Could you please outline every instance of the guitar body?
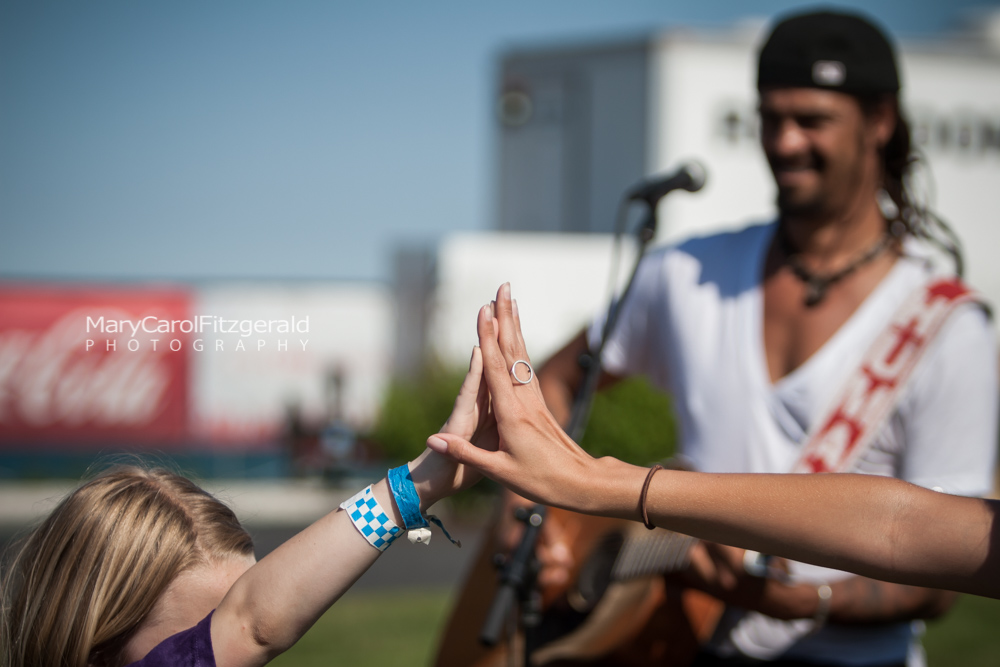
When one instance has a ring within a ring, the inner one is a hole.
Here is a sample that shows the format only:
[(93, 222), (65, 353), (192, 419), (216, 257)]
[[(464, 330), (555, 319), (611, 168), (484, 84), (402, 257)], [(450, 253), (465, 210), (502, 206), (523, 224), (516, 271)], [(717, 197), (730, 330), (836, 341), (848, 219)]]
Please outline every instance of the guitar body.
[[(531, 655), (532, 666), (612, 665), (633, 666), (689, 664), (700, 646), (709, 638), (722, 612), (722, 603), (700, 592), (666, 583), (662, 573), (684, 566), (691, 538), (660, 530), (647, 531), (640, 523), (583, 515), (549, 507), (546, 519), (548, 531), (566, 544), (573, 555), (575, 565), (566, 585), (544, 587), (542, 593), (543, 618), (538, 633), (540, 647)], [(492, 557), (501, 550), (495, 539), (495, 526), (490, 526), (441, 638), (435, 666), (507, 667), (511, 651), (520, 656), (522, 636), (492, 648), (482, 647), (477, 638), (497, 587), (497, 573)]]

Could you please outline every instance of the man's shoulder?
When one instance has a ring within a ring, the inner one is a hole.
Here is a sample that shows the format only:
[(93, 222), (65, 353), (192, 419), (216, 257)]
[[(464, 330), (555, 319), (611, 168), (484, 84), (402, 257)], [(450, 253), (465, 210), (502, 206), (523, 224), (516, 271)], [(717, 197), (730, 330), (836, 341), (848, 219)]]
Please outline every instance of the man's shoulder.
[(677, 256), (686, 256), (697, 260), (702, 263), (718, 261), (729, 262), (733, 257), (760, 252), (762, 244), (766, 243), (773, 234), (776, 223), (772, 221), (755, 223), (736, 229), (722, 231), (704, 235), (690, 237), (673, 244), (663, 246), (655, 251), (664, 259)]
[(765, 223), (686, 239), (672, 245), (663, 246), (649, 253), (647, 270), (679, 289), (683, 290), (692, 284), (715, 284), (721, 292), (737, 294), (751, 287), (758, 281), (761, 274), (760, 267), (775, 227), (775, 223)]
[(644, 292), (651, 289), (660, 296), (666, 289), (670, 294), (691, 296), (698, 293), (732, 296), (742, 294), (758, 285), (762, 271), (761, 266), (774, 230), (774, 223), (749, 225), (739, 229), (685, 239), (675, 244), (662, 246), (647, 253), (637, 276), (637, 291)]

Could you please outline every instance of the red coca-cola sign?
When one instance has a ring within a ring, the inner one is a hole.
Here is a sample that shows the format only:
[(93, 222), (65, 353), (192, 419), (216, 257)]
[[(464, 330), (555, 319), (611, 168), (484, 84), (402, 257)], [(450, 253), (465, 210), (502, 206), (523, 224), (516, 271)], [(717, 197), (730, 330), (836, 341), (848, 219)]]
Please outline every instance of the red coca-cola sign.
[(162, 446), (183, 441), (188, 434), (189, 332), (183, 322), (189, 322), (191, 298), (186, 290), (167, 288), (119, 288), (29, 287), (0, 285), (0, 447), (48, 444), (63, 446), (148, 445)]

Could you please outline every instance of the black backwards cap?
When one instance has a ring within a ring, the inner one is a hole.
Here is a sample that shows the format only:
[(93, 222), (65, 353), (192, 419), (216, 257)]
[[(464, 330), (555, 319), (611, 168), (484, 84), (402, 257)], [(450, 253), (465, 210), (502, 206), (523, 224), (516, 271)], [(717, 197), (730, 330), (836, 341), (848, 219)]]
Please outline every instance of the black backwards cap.
[(788, 17), (776, 25), (760, 52), (758, 74), (758, 90), (768, 87), (801, 87), (827, 89), (857, 95), (898, 93), (900, 87), (894, 50), (885, 34), (868, 20), (856, 14), (822, 11)]

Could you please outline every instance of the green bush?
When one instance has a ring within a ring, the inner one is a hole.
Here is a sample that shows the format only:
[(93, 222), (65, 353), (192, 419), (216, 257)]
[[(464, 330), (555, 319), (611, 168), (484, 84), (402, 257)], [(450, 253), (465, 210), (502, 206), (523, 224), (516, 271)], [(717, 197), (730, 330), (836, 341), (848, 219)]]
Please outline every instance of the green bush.
[(675, 417), (669, 397), (651, 386), (645, 378), (635, 377), (623, 381), (596, 395), (581, 446), (594, 456), (610, 455), (630, 463), (645, 466), (673, 455), (677, 442)]
[(427, 437), (439, 431), (450, 414), (466, 370), (450, 370), (437, 365), (430, 365), (421, 375), (421, 379), (415, 382), (397, 378), (391, 381), (382, 404), (377, 422), (368, 437), (380, 445), (386, 457), (391, 460), (400, 462), (412, 459), (423, 451)]
[[(651, 387), (645, 379), (632, 377), (598, 394), (595, 399), (582, 446), (594, 456), (611, 455), (631, 463), (646, 465), (674, 454), (676, 439), (675, 421), (669, 397)], [(410, 460), (422, 451), (427, 437), (440, 429), (450, 413), (465, 371), (432, 366), (423, 373), (419, 382), (396, 379), (389, 386), (376, 424), (369, 437), (380, 445), (388, 458), (398, 461)]]

